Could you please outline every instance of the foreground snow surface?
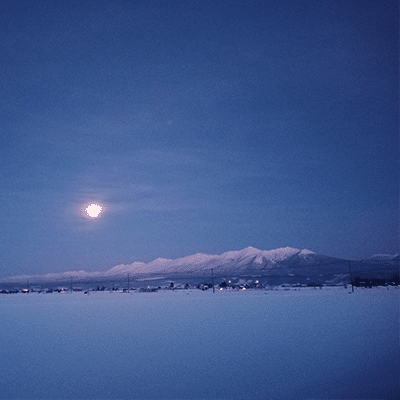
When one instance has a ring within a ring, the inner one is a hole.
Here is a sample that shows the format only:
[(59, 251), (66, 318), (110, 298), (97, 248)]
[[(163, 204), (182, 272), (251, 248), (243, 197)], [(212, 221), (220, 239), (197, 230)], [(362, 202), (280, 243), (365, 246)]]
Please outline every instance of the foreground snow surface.
[(395, 399), (399, 394), (399, 289), (358, 289), (353, 293), (342, 289), (237, 292), (219, 291), (170, 291), (154, 293), (115, 293), (93, 292), (88, 296), (82, 293), (62, 294), (21, 294), (0, 296), (0, 399), (114, 398), (169, 399), (219, 398), (224, 399), (274, 399), (327, 398), (331, 399), (380, 398)]

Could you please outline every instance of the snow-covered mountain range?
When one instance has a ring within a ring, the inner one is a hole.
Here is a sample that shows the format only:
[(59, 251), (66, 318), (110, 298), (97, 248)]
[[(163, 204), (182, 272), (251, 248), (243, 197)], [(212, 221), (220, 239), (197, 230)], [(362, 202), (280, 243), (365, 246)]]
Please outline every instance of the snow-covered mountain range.
[[(71, 279), (75, 281), (115, 279), (130, 275), (132, 280), (185, 278), (190, 279), (198, 277), (210, 277), (211, 271), (216, 278), (245, 277), (264, 277), (276, 282), (284, 280), (302, 282), (308, 281), (319, 282), (335, 282), (348, 278), (349, 270), (349, 261), (322, 255), (306, 249), (299, 249), (288, 247), (271, 250), (260, 250), (252, 247), (248, 247), (238, 251), (229, 251), (219, 255), (210, 255), (199, 253), (174, 260), (170, 259), (158, 258), (148, 263), (140, 262), (118, 265), (105, 272), (70, 271), (61, 273), (51, 273), (43, 275), (27, 276), (17, 276), (1, 279), (0, 282), (45, 281), (58, 281)], [(398, 260), (398, 256), (376, 255), (364, 261), (377, 261)], [(352, 269), (356, 271), (358, 262), (354, 261)]]
[(293, 266), (303, 266), (336, 260), (325, 256), (319, 255), (309, 250), (288, 247), (272, 250), (260, 250), (252, 247), (248, 247), (238, 251), (229, 251), (219, 255), (210, 255), (199, 253), (185, 257), (173, 260), (159, 258), (147, 264), (138, 262), (128, 265), (117, 265), (105, 273), (108, 275), (113, 275), (130, 273), (139, 275), (146, 274), (160, 274), (164, 275), (177, 274), (210, 275), (211, 268), (218, 275), (225, 274), (232, 275), (255, 274), (262, 272), (267, 272), (272, 269)]

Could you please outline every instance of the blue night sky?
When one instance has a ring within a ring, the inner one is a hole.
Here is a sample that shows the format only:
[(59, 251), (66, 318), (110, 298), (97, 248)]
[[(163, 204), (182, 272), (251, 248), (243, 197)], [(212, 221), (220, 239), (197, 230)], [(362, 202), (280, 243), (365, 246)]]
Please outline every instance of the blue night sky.
[[(251, 246), (266, 250), (289, 246), (337, 257), (355, 259), (378, 253), (398, 253), (399, 233), (398, 28), (398, 1), (380, 0), (371, 1), (351, 0), (209, 1), (3, 0), (0, 5), (0, 71), (1, 75), (0, 124), (0, 277), (72, 270), (103, 271), (121, 263), (148, 262), (158, 257), (177, 258), (196, 253), (218, 254)], [(85, 217), (85, 207), (92, 202), (104, 207), (100, 218)]]

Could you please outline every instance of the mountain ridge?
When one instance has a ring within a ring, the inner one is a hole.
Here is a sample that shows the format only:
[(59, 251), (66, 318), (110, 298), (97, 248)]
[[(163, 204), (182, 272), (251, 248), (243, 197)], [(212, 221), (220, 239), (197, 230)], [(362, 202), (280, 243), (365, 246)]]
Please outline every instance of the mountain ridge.
[[(35, 281), (67, 280), (111, 279), (129, 274), (134, 278), (146, 278), (154, 279), (154, 277), (170, 278), (178, 276), (187, 277), (193, 277), (210, 276), (212, 270), (215, 275), (220, 277), (249, 276), (262, 276), (272, 278), (283, 278), (292, 279), (297, 276), (300, 280), (325, 281), (335, 281), (349, 275), (349, 261), (316, 253), (310, 250), (286, 247), (270, 250), (261, 250), (250, 246), (240, 250), (228, 251), (218, 255), (213, 255), (198, 253), (175, 259), (158, 258), (147, 263), (136, 261), (130, 264), (119, 264), (104, 272), (69, 271), (58, 273), (50, 273), (42, 275), (21, 275), (0, 279), (0, 282)], [(368, 259), (375, 259), (373, 255)]]

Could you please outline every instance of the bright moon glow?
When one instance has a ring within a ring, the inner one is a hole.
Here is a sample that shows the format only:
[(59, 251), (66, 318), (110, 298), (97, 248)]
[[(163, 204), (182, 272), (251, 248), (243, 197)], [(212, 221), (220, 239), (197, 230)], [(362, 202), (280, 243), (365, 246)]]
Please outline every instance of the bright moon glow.
[(91, 217), (94, 218), (98, 217), (102, 209), (102, 207), (96, 204), (90, 204), (86, 209), (87, 214)]

